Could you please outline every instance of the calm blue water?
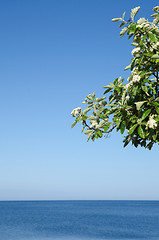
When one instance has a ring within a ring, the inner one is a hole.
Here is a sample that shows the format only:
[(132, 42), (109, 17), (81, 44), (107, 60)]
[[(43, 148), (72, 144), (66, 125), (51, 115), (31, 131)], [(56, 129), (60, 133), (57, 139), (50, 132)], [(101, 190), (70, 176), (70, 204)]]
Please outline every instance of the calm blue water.
[(159, 240), (159, 201), (18, 201), (13, 202), (0, 202), (0, 240), (77, 240), (122, 240), (141, 240), (145, 239), (150, 240)]

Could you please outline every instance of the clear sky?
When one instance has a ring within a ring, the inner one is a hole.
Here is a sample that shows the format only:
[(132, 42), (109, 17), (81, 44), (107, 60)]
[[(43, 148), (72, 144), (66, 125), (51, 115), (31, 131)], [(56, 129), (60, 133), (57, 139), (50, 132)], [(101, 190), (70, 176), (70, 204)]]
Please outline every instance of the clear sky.
[(132, 46), (126, 38), (119, 39), (119, 32), (118, 23), (111, 22), (112, 18), (121, 16), (125, 10), (128, 19), (131, 8), (141, 6), (138, 16), (148, 18), (154, 6), (158, 5), (157, 1), (144, 0), (135, 1), (78, 0), (6, 0), (0, 2), (0, 126), (0, 200), (42, 200), (99, 199), (104, 200), (130, 199), (159, 200), (159, 159), (158, 155), (159, 149), (157, 144), (151, 151), (140, 148), (135, 148), (130, 145), (124, 150), (121, 135), (115, 132), (107, 139), (103, 138), (95, 142), (87, 142), (85, 135), (81, 133), (81, 125), (71, 129), (73, 119), (70, 113), (73, 108), (80, 106), (86, 95), (96, 90), (97, 96), (101, 96), (103, 92), (102, 86), (107, 85), (119, 76), (126, 77), (127, 73), (122, 70), (130, 63)]

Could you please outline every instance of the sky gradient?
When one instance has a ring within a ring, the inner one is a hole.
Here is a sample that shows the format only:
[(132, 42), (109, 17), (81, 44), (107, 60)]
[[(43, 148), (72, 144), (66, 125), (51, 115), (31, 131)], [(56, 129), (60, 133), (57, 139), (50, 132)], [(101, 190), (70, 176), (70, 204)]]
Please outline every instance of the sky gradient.
[(150, 151), (140, 147), (136, 149), (130, 145), (124, 150), (121, 135), (114, 131), (108, 139), (104, 138), (94, 142), (87, 142), (87, 137), (81, 133), (81, 125), (71, 129), (73, 119), (70, 114), (73, 108), (80, 106), (86, 95), (95, 91), (98, 97), (103, 94), (102, 86), (107, 85), (119, 76), (127, 77), (129, 72), (124, 72), (124, 67), (130, 64), (132, 46), (126, 38), (119, 39), (119, 32), (118, 23), (111, 22), (112, 17), (120, 17), (125, 10), (128, 19), (131, 8), (141, 6), (138, 17), (149, 17), (152, 13), (152, 8), (157, 5), (157, 1), (129, 1), (123, 0), (119, 1), (93, 0), (23, 0), (7, 0), (0, 2), (0, 49), (1, 55), (0, 66), (0, 200), (66, 200), (75, 199), (84, 200), (88, 199), (115, 200), (135, 200), (159, 200), (159, 180), (158, 171), (159, 167), (158, 144)]

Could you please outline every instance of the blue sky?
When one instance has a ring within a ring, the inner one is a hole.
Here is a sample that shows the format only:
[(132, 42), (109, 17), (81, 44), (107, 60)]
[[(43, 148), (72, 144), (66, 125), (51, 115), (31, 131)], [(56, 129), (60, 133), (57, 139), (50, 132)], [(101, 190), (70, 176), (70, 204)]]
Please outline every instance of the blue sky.
[(71, 129), (73, 119), (70, 113), (73, 108), (80, 106), (85, 96), (96, 90), (97, 96), (101, 96), (103, 92), (102, 86), (111, 83), (117, 76), (127, 77), (128, 73), (122, 70), (130, 63), (132, 47), (125, 37), (120, 40), (118, 24), (111, 22), (112, 17), (120, 17), (125, 10), (128, 18), (131, 8), (142, 6), (138, 17), (145, 16), (147, 19), (152, 12), (152, 8), (157, 5), (157, 1), (129, 1), (123, 0), (119, 1), (93, 0), (38, 0), (30, 1), (7, 0), (0, 2), (0, 49), (1, 55), (0, 66), (0, 200), (36, 200), (103, 199), (107, 200), (130, 199), (159, 200), (159, 193), (158, 189), (159, 183), (158, 171), (159, 167), (158, 146), (156, 146), (150, 151), (140, 148), (136, 149), (130, 145), (124, 150), (122, 142), (122, 136), (115, 132), (107, 139), (103, 138), (95, 142), (87, 142), (85, 135), (81, 134), (81, 125)]

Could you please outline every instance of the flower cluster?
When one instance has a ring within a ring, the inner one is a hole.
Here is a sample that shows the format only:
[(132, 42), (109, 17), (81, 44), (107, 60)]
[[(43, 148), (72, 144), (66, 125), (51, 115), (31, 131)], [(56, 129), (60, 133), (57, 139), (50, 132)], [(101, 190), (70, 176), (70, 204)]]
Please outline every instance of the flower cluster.
[(97, 122), (96, 121), (92, 121), (92, 125), (91, 123), (90, 128), (95, 128), (96, 130), (99, 126)]
[(157, 123), (154, 119), (154, 115), (150, 115), (149, 119), (146, 125), (148, 127), (152, 129), (155, 129), (157, 127)]
[(136, 22), (138, 23), (137, 28), (149, 28), (150, 27), (150, 23), (146, 20), (144, 19), (146, 18), (141, 18)]
[(71, 113), (73, 117), (75, 117), (81, 112), (81, 108), (80, 107), (76, 107), (78, 108), (73, 109)]
[(134, 75), (131, 82), (139, 82), (141, 78), (139, 75)]
[(134, 86), (132, 85), (136, 82), (139, 82), (141, 78), (140, 76), (136, 74), (135, 76), (134, 74), (131, 81), (129, 77), (128, 79), (130, 82), (129, 83), (125, 85), (125, 87), (126, 91), (129, 87)]

